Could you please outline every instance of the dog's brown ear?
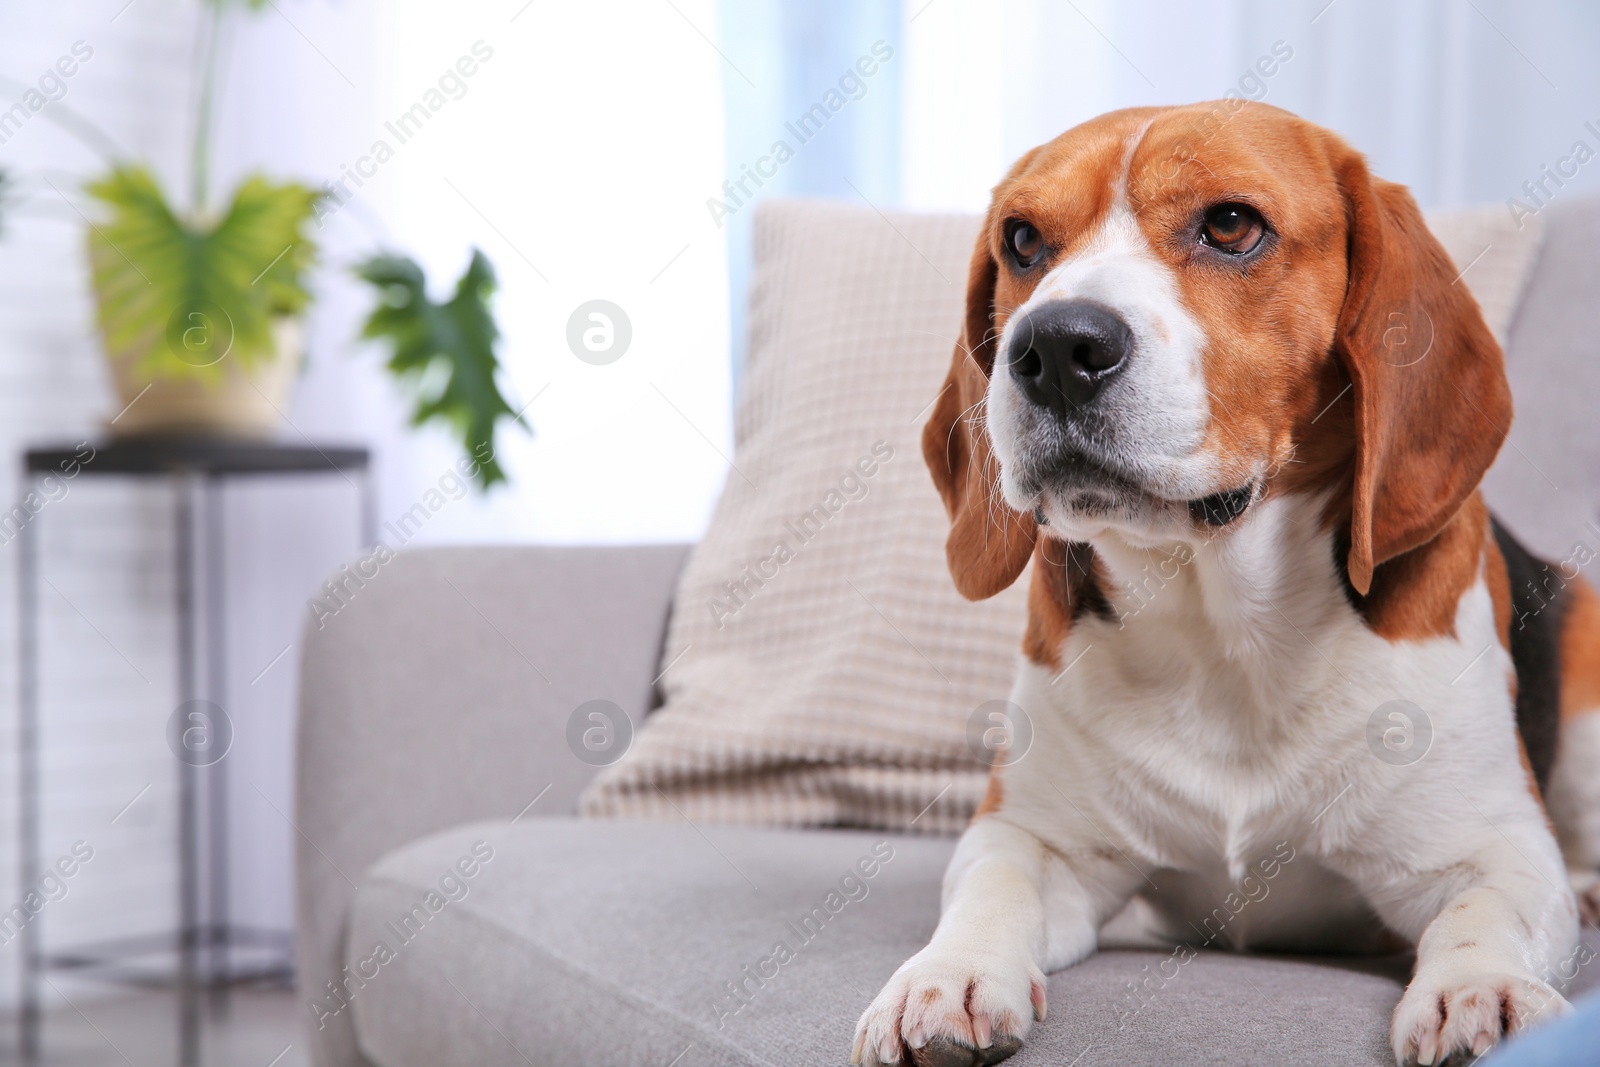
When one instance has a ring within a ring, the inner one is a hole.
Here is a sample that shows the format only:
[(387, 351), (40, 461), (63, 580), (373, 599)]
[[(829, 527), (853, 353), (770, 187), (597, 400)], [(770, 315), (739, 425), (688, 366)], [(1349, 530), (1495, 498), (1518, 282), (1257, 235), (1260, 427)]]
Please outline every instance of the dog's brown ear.
[(1000, 495), (1000, 467), (990, 448), (985, 421), (985, 393), (996, 356), (997, 342), (993, 306), (998, 267), (989, 247), (989, 226), (981, 231), (970, 262), (963, 331), (955, 347), (949, 372), (922, 434), (923, 455), (952, 520), (946, 547), (949, 568), (959, 593), (973, 601), (993, 596), (1013, 583), (1025, 567), (1035, 544), (1036, 528), (1033, 518), (1010, 509)]
[(1359, 155), (1351, 151), (1341, 166), (1340, 180), (1349, 222), (1347, 289), (1333, 343), (1351, 381), (1355, 412), (1355, 438), (1348, 573), (1353, 588), (1363, 595), (1369, 591), (1375, 566), (1429, 541), (1454, 515), (1479, 484), (1506, 436), (1513, 410), (1501, 350), (1446, 252), (1429, 230), (1406, 188), (1373, 178)]

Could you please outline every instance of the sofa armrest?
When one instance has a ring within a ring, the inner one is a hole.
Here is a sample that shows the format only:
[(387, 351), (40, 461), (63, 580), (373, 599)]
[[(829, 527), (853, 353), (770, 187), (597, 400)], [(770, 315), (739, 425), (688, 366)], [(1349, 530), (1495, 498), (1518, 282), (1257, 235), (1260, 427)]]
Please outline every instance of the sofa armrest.
[(536, 815), (573, 812), (578, 794), (597, 769), (577, 759), (566, 740), (567, 720), (580, 704), (597, 698), (615, 702), (638, 724), (651, 705), (666, 616), (686, 545), (630, 547), (451, 547), (400, 553), (367, 577), (352, 566), (339, 574), (340, 594), (315, 603), (303, 646), (297, 744), (297, 972), (317, 1067), (361, 1065), (348, 1010), (329, 1017), (310, 1005), (342, 977), (346, 913), (361, 873), (381, 855), (421, 835), (469, 820), (516, 817), (537, 795)]

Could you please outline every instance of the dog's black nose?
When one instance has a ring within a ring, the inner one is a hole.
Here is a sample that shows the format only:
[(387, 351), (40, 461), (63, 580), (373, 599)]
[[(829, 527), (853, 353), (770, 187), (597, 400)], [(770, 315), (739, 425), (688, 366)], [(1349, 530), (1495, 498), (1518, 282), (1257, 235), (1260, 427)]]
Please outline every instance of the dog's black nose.
[(1032, 403), (1067, 416), (1092, 401), (1101, 388), (1124, 367), (1132, 348), (1132, 332), (1120, 316), (1103, 306), (1085, 301), (1066, 301), (1042, 305), (1028, 313), (1016, 326), (1010, 348), (1009, 369), (1015, 381)]

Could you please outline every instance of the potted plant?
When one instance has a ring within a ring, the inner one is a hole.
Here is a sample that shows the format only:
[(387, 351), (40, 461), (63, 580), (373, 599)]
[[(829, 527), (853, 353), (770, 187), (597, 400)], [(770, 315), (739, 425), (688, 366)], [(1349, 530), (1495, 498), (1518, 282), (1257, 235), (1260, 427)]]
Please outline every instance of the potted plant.
[(110, 209), (108, 220), (87, 230), (88, 251), (100, 330), (121, 409), (110, 427), (117, 434), (177, 433), (251, 437), (269, 435), (281, 422), (301, 360), (303, 334), (300, 316), (311, 299), (304, 280), (316, 250), (302, 230), (318, 194), (293, 182), (276, 184), (256, 175), (242, 182), (219, 217), (196, 205), (183, 215), (171, 207), (151, 174), (141, 166), (119, 165), (87, 189)]
[(303, 355), (301, 317), (311, 298), (305, 283), (317, 249), (305, 230), (320, 194), (305, 185), (252, 175), (238, 186), (224, 208), (209, 202), (210, 151), (221, 28), (229, 8), (238, 2), (259, 9), (265, 0), (207, 0), (196, 51), (199, 81), (190, 150), (190, 198), (185, 208), (174, 207), (148, 168), (120, 161), (86, 189), (106, 210), (104, 221), (89, 227), (86, 236), (99, 327), (121, 410), (109, 428), (121, 436), (159, 433), (255, 437), (268, 435), (280, 424)]

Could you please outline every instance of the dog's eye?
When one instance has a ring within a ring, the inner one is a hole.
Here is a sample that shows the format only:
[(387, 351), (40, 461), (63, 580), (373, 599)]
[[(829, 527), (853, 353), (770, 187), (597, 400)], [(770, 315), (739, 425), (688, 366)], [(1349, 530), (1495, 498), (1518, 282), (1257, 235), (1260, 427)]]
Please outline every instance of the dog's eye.
[(1224, 203), (1210, 208), (1205, 214), (1200, 233), (1201, 240), (1206, 244), (1230, 254), (1240, 255), (1248, 253), (1259, 245), (1265, 233), (1265, 225), (1260, 215), (1250, 206), (1238, 203)]
[(1007, 233), (1007, 243), (1019, 266), (1026, 267), (1031, 266), (1044, 250), (1042, 237), (1037, 229), (1025, 221), (1018, 220), (1011, 223)]

